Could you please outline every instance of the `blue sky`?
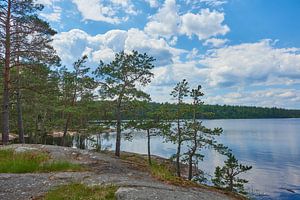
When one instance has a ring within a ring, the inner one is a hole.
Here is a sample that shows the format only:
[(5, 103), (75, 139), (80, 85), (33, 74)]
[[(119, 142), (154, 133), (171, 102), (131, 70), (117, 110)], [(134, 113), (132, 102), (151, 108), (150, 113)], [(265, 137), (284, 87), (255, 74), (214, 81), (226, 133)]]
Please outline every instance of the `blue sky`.
[(84, 54), (88, 55), (90, 67), (96, 67), (100, 60), (107, 62), (112, 60), (115, 52), (136, 50), (147, 53), (157, 59), (154, 71), (155, 77), (150, 85), (143, 89), (151, 94), (152, 100), (162, 102), (171, 101), (169, 94), (173, 86), (179, 81), (185, 78), (194, 86), (202, 84), (205, 94), (205, 103), (214, 104), (246, 105), (265, 106), (269, 107), (300, 108), (300, 22), (300, 0), (274, 0), (270, 1), (262, 0), (87, 0), (36, 0), (45, 5), (45, 9), (40, 15), (49, 22), (59, 32), (54, 38), (53, 44), (64, 64), (68, 66)]

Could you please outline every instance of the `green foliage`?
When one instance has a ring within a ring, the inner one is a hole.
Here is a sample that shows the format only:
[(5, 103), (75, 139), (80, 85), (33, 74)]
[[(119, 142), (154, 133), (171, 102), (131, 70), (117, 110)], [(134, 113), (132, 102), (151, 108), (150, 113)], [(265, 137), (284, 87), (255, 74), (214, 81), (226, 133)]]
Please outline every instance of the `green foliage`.
[[(291, 110), (280, 108), (274, 108), (247, 106), (240, 106), (220, 105), (216, 105), (202, 104), (197, 107), (196, 114), (196, 119), (249, 119), (272, 118), (300, 118), (300, 110)], [(173, 103), (164, 103), (148, 102), (150, 108), (151, 106), (151, 110), (164, 110), (165, 116), (161, 119), (171, 119), (176, 115), (177, 109), (177, 104)], [(193, 119), (192, 105), (186, 104), (182, 104), (182, 107), (185, 107), (186, 110), (190, 111), (181, 113), (182, 115), (182, 119)], [(139, 108), (135, 108), (132, 112), (124, 114), (123, 117), (125, 119), (136, 119), (137, 115), (132, 113), (140, 113)]]
[(80, 171), (84, 169), (80, 165), (71, 163), (66, 161), (53, 161), (49, 162), (50, 158), (48, 154), (41, 152), (35, 152), (31, 151), (27, 152), (22, 152), (18, 153), (14, 151), (10, 149), (8, 150), (0, 150), (0, 173), (21, 173), (44, 172), (67, 171)]
[(146, 54), (141, 54), (136, 51), (133, 51), (130, 53), (121, 52), (115, 55), (115, 59), (110, 63), (106, 65), (102, 60), (99, 66), (94, 72), (95, 76), (100, 79), (98, 82), (100, 86), (99, 93), (102, 98), (107, 99), (117, 99), (122, 102), (137, 99), (149, 99), (149, 95), (140, 90), (136, 86), (136, 84), (140, 84), (141, 86), (145, 86), (150, 83), (153, 76), (153, 74), (150, 70), (155, 67), (152, 63), (155, 59), (152, 57), (150, 57)]
[[(184, 97), (187, 97), (189, 93), (189, 87), (188, 83), (184, 78), (181, 82), (177, 83), (175, 87), (173, 89), (170, 94), (176, 101), (176, 113), (174, 113), (174, 118), (172, 119), (176, 120), (176, 127), (172, 127), (170, 124), (170, 131), (165, 134), (166, 139), (171, 141), (172, 142), (177, 145), (177, 149), (175, 157), (176, 159), (176, 168), (177, 174), (180, 178), (181, 174), (180, 164), (181, 150), (181, 146), (184, 140), (183, 134), (182, 131), (181, 123), (180, 121), (183, 115), (186, 111), (184, 106), (182, 106)], [(171, 116), (173, 115), (168, 115)]]
[(153, 175), (161, 180), (163, 180), (172, 182), (177, 181), (177, 175), (176, 177), (175, 172), (172, 172), (165, 164), (159, 163), (155, 161), (154, 161), (150, 167), (151, 172)]
[(47, 162), (40, 165), (38, 171), (43, 172), (51, 172), (68, 171), (82, 171), (84, 168), (78, 164), (71, 163), (67, 161), (54, 161), (50, 162)]
[(87, 200), (85, 199), (92, 200), (115, 200), (115, 194), (118, 188), (119, 187), (113, 186), (97, 186), (89, 187), (85, 185), (77, 183), (72, 183), (72, 184), (60, 186), (48, 192), (43, 199), (46, 200), (70, 200), (68, 199), (77, 200)]
[(244, 184), (248, 182), (247, 180), (239, 178), (238, 175), (239, 175), (246, 172), (251, 169), (252, 169), (252, 166), (243, 165), (238, 163), (238, 161), (232, 153), (228, 154), (228, 159), (224, 162), (225, 166), (221, 167), (217, 166), (215, 172), (215, 176), (212, 180), (212, 181), (216, 187), (226, 189), (230, 191), (237, 192), (242, 194), (246, 194), (245, 190), (244, 189)]
[(12, 150), (0, 150), (0, 173), (27, 173), (39, 171), (41, 162), (42, 163), (49, 159), (49, 157), (47, 154), (39, 152), (31, 152), (17, 153)]
[(146, 54), (141, 54), (136, 51), (132, 51), (131, 53), (126, 53), (123, 51), (115, 55), (115, 59), (110, 63), (106, 64), (101, 60), (99, 66), (94, 72), (95, 76), (101, 80), (98, 80), (99, 86), (99, 92), (100, 96), (104, 99), (111, 99), (115, 104), (115, 112), (117, 133), (116, 138), (116, 146), (115, 155), (120, 156), (121, 137), (122, 119), (122, 115), (124, 111), (130, 109), (127, 107), (133, 100), (150, 100), (150, 96), (137, 87), (137, 85), (145, 86), (150, 83), (153, 76), (153, 73), (150, 71), (155, 67), (152, 63), (155, 59), (152, 57), (150, 57)]
[(184, 97), (187, 97), (189, 93), (189, 89), (188, 82), (187, 83), (186, 79), (184, 79), (180, 82), (178, 82), (171, 92), (170, 95), (177, 101), (177, 105), (178, 104), (184, 103), (183, 102)]

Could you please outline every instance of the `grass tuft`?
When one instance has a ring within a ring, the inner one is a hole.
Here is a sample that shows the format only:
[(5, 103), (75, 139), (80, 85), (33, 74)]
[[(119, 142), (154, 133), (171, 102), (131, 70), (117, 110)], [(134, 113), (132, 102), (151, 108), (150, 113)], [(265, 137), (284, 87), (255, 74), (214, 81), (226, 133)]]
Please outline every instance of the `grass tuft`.
[(39, 169), (40, 172), (49, 172), (66, 171), (81, 171), (84, 169), (79, 164), (75, 164), (65, 161), (56, 161), (52, 162), (48, 162), (41, 165)]
[(176, 176), (176, 171), (171, 161), (163, 159), (157, 159), (153, 158), (152, 160), (152, 164), (150, 165), (148, 164), (148, 160), (144, 157), (140, 155), (131, 153), (124, 153), (121, 155), (121, 159), (126, 161), (135, 166), (140, 170), (144, 170), (144, 169), (150, 172), (153, 177), (161, 181), (165, 182), (169, 184), (186, 187), (197, 187), (200, 185), (192, 181), (187, 180), (183, 178)]
[(72, 184), (60, 186), (48, 192), (43, 199), (46, 200), (71, 200), (69, 199), (76, 200), (115, 200), (115, 194), (118, 188), (115, 186), (99, 186), (89, 187), (85, 185), (77, 183), (72, 183)]
[(68, 171), (80, 171), (83, 169), (80, 165), (71, 163), (66, 161), (59, 161), (47, 162), (51, 158), (47, 153), (41, 152), (23, 152), (17, 153), (11, 149), (6, 149), (4, 150), (0, 150), (0, 173), (22, 173), (45, 172)]
[(49, 155), (45, 153), (37, 152), (27, 152), (17, 153), (10, 149), (6, 150), (0, 150), (0, 173), (28, 173), (38, 171), (41, 163), (44, 162), (49, 159)]

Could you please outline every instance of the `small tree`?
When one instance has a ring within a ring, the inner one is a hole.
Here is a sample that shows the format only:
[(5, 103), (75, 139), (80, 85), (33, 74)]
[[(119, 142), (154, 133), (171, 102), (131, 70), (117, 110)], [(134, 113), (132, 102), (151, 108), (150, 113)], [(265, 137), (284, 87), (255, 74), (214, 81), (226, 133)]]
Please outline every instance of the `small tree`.
[(194, 122), (186, 122), (185, 128), (184, 130), (185, 134), (184, 135), (184, 139), (187, 143), (187, 152), (183, 154), (184, 159), (188, 164), (189, 168), (188, 175), (188, 179), (192, 181), (193, 175), (193, 168), (198, 166), (199, 161), (203, 160), (204, 156), (205, 155), (201, 154), (201, 150), (206, 147), (210, 147), (220, 152), (221, 152), (228, 149), (221, 144), (218, 144), (215, 138), (215, 137), (220, 135), (224, 131), (220, 128), (209, 129), (204, 126), (203, 126), (201, 121), (196, 121)]
[[(200, 85), (196, 88), (191, 90), (190, 95), (192, 99), (191, 109), (193, 114), (193, 118), (191, 122), (187, 121), (185, 122), (184, 135), (183, 140), (187, 142), (188, 151), (184, 154), (185, 160), (188, 164), (189, 168), (188, 178), (190, 181), (193, 177), (193, 168), (198, 166), (198, 162), (203, 160), (204, 155), (200, 152), (204, 147), (208, 146), (213, 148), (222, 153), (228, 149), (221, 144), (218, 144), (214, 137), (221, 135), (223, 131), (221, 128), (217, 128), (211, 129), (205, 127), (202, 122), (197, 119), (197, 110), (203, 103), (200, 98), (205, 95), (201, 91), (201, 87)], [(200, 178), (203, 179), (203, 177)]]
[(146, 54), (141, 54), (136, 51), (132, 51), (132, 52), (128, 54), (123, 51), (115, 55), (115, 59), (110, 63), (106, 64), (101, 60), (99, 66), (94, 73), (98, 79), (100, 77), (99, 85), (100, 87), (99, 92), (102, 98), (114, 100), (116, 104), (116, 124), (117, 130), (115, 155), (119, 157), (120, 155), (121, 138), (122, 112), (124, 111), (125, 107), (124, 108), (125, 103), (135, 99), (150, 99), (149, 95), (139, 89), (137, 85), (141, 86), (145, 86), (151, 82), (151, 78), (153, 77), (153, 73), (150, 71), (155, 67), (152, 63), (155, 59), (152, 57), (150, 57)]
[(88, 75), (90, 68), (86, 67), (85, 64), (88, 56), (84, 56), (73, 64), (73, 71), (68, 71), (65, 67), (61, 71), (62, 75), (61, 86), (64, 106), (63, 111), (66, 115), (66, 118), (64, 126), (64, 131), (62, 141), (62, 146), (65, 146), (65, 141), (67, 133), (72, 117), (72, 115), (76, 115), (76, 110), (78, 115), (81, 113), (78, 110), (77, 101), (87, 99), (93, 99), (92, 91), (95, 89), (96, 85), (93, 78)]
[(226, 164), (222, 168), (218, 166), (215, 171), (215, 178), (212, 179), (212, 181), (216, 187), (227, 189), (227, 190), (244, 194), (246, 193), (244, 189), (244, 184), (248, 182), (247, 180), (239, 178), (238, 175), (252, 169), (252, 166), (243, 165), (238, 163), (238, 161), (233, 154), (229, 153), (228, 155), (228, 159), (224, 162)]
[(137, 115), (136, 119), (130, 122), (129, 126), (134, 128), (138, 130), (142, 130), (146, 132), (147, 138), (147, 146), (148, 162), (150, 166), (152, 164), (151, 155), (151, 137), (162, 135), (169, 129), (168, 124), (163, 123), (160, 119), (161, 118), (160, 116), (161, 114), (159, 110), (153, 111), (148, 101), (145, 101), (141, 102), (136, 102), (138, 108), (140, 109), (136, 109), (141, 112), (136, 114)]
[(181, 175), (180, 162), (181, 150), (181, 146), (184, 140), (182, 136), (182, 129), (180, 121), (182, 118), (184, 113), (183, 104), (183, 99), (188, 96), (189, 92), (189, 88), (188, 83), (184, 78), (181, 82), (177, 83), (177, 84), (172, 91), (170, 95), (175, 99), (176, 99), (177, 105), (177, 109), (175, 118), (176, 120), (177, 126), (174, 133), (171, 129), (171, 131), (169, 136), (167, 136), (170, 140), (177, 144), (176, 161), (176, 168), (177, 176), (180, 177)]

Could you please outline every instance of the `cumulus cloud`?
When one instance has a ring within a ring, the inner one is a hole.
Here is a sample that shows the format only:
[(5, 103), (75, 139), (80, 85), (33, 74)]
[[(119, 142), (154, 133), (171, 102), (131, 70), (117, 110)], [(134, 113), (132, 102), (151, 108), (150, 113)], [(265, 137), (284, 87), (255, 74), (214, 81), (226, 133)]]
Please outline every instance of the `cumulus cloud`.
[(56, 22), (60, 22), (61, 20), (61, 14), (62, 10), (61, 7), (57, 6), (52, 6), (52, 12), (42, 13), (39, 15), (41, 16), (49, 21)]
[(149, 22), (146, 24), (145, 28), (145, 32), (152, 35), (159, 36), (164, 36), (168, 38), (170, 38), (170, 37), (178, 32), (178, 27), (180, 20), (180, 18), (178, 14), (178, 9), (175, 0), (166, 0), (162, 7), (158, 11), (155, 15), (151, 17)]
[(176, 57), (185, 52), (184, 50), (174, 48), (169, 46), (165, 40), (161, 38), (159, 39), (151, 38), (146, 34), (142, 31), (137, 29), (129, 29), (128, 31), (120, 30), (111, 30), (104, 34), (100, 34), (92, 36), (85, 32), (78, 29), (74, 29), (67, 32), (63, 32), (56, 35), (54, 37), (53, 45), (62, 59), (65, 64), (70, 64), (74, 62), (74, 58), (80, 57), (84, 54), (88, 55), (91, 63), (98, 63), (100, 59), (108, 62), (112, 60), (114, 56), (114, 54), (123, 50), (128, 51), (137, 50), (141, 52), (144, 52), (156, 58), (157, 60), (155, 64), (159, 66), (167, 65), (173, 62)]
[(150, 7), (154, 8), (159, 7), (159, 3), (158, 0), (146, 0), (147, 3), (149, 3)]
[(52, 5), (52, 4), (54, 0), (35, 0), (36, 3), (45, 5), (46, 6)]
[[(210, 6), (217, 7), (227, 3), (227, 1), (225, 0), (200, 0), (201, 1), (199, 2), (204, 3)], [(196, 1), (200, 1), (198, 0), (196, 0)]]
[(123, 12), (127, 13), (125, 14), (135, 15), (138, 13), (137, 12), (134, 7), (134, 6), (130, 0), (110, 0), (110, 2), (105, 2), (101, 0), (72, 0), (72, 2), (76, 5), (78, 10), (81, 14), (84, 20), (102, 21), (105, 22), (113, 24), (117, 24), (128, 19), (128, 16), (120, 17), (117, 15)]
[(295, 89), (266, 89), (264, 90), (258, 90), (250, 92), (248, 91), (233, 92), (222, 95), (211, 96), (207, 97), (205, 101), (211, 104), (216, 104), (243, 105), (251, 106), (274, 107), (281, 107), (290, 108), (297, 107), (297, 105), (300, 100), (300, 91)]
[(41, 4), (45, 6), (46, 9), (42, 12), (41, 11), (40, 16), (48, 21), (55, 22), (60, 22), (61, 20), (61, 15), (62, 11), (61, 7), (56, 4), (62, 0), (35, 0), (35, 3)]
[(188, 13), (181, 16), (182, 22), (181, 29), (180, 31), (184, 34), (188, 35), (190, 38), (193, 34), (194, 35), (198, 36), (199, 40), (210, 38), (210, 37), (220, 35), (224, 35), (230, 31), (228, 30), (230, 30), (228, 26), (222, 24), (224, 20), (224, 13), (221, 13), (217, 11), (211, 11), (208, 9), (202, 9), (199, 14)]
[[(254, 43), (247, 43), (219, 48), (212, 50), (206, 55), (200, 55), (198, 50), (195, 48), (189, 52), (169, 46), (165, 39), (161, 38), (154, 38), (148, 35), (143, 31), (138, 29), (120, 30), (112, 30), (105, 33), (93, 36), (79, 29), (74, 29), (67, 32), (60, 33), (54, 36), (53, 45), (64, 62), (64, 64), (71, 65), (75, 59), (80, 57), (85, 54), (89, 56), (89, 63), (96, 67), (100, 59), (106, 62), (110, 62), (114, 58), (114, 54), (122, 50), (129, 51), (136, 49), (141, 52), (145, 52), (157, 59), (156, 67), (153, 71), (155, 77), (150, 85), (143, 89), (151, 94), (153, 100), (161, 102), (171, 101), (169, 94), (171, 90), (177, 82), (185, 78), (194, 86), (200, 83), (208, 91), (205, 102), (212, 104), (216, 103), (223, 104), (268, 106), (287, 107), (296, 107), (300, 99), (300, 93), (297, 89), (279, 89), (276, 85), (284, 85), (288, 88), (288, 84), (300, 83), (300, 49), (294, 48), (276, 48), (273, 40), (264, 40)], [(258, 85), (262, 85), (266, 88), (262, 90), (253, 89)], [(223, 91), (224, 95), (219, 95), (219, 91), (228, 88), (230, 92)], [(182, 55), (186, 55), (187, 59), (182, 59)]]
[(228, 41), (228, 39), (227, 39), (212, 38), (208, 39), (203, 43), (205, 46), (216, 47), (216, 48), (224, 46)]
[(151, 35), (164, 37), (168, 39), (175, 35), (182, 34), (191, 37), (195, 34), (200, 40), (207, 39), (214, 36), (220, 35), (224, 35), (230, 31), (229, 27), (223, 24), (224, 20), (224, 13), (215, 10), (211, 11), (210, 9), (201, 9), (199, 13), (195, 14), (190, 12), (180, 15), (178, 11), (178, 7), (175, 0), (166, 0), (163, 5), (156, 14), (150, 17), (150, 21), (146, 25), (144, 31)]
[(281, 84), (292, 84), (300, 81), (300, 53), (299, 49), (293, 48), (275, 48), (273, 42), (270, 40), (264, 40), (254, 43), (246, 43), (233, 46), (229, 46), (211, 51), (205, 58), (200, 61), (201, 64), (206, 67), (203, 71), (207, 76), (207, 80), (211, 86), (245, 86), (251, 84), (266, 84), (270, 85)]

